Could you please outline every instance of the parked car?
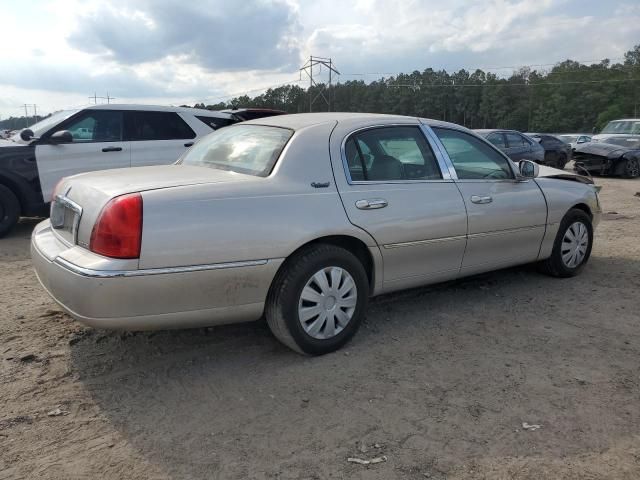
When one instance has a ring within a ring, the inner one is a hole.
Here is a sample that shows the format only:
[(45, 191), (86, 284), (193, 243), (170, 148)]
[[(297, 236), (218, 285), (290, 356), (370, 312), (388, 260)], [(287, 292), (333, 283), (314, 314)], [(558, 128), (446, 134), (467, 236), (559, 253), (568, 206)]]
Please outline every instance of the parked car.
[(564, 168), (572, 156), (572, 150), (570, 145), (554, 135), (542, 133), (526, 133), (526, 135), (538, 142), (544, 148), (544, 164), (560, 169), (564, 169)]
[(173, 163), (198, 139), (218, 128), (236, 123), (241, 120), (232, 114), (191, 108), (139, 105), (112, 105), (97, 105), (82, 109), (61, 111), (16, 134), (8, 141), (0, 141), (0, 237), (10, 231), (20, 216), (38, 216), (46, 214), (54, 187), (62, 177), (88, 171), (137, 166)]
[(611, 143), (610, 139), (618, 139), (622, 138), (631, 140), (640, 138), (640, 119), (636, 118), (630, 118), (626, 119), (622, 119), (610, 121), (602, 130), (599, 134), (592, 136), (592, 142)]
[(633, 143), (631, 147), (619, 145), (629, 144), (628, 139), (613, 138), (608, 140), (610, 142), (618, 142), (621, 144), (593, 142), (578, 145), (574, 153), (575, 169), (578, 173), (587, 170), (590, 174), (606, 175), (613, 175), (622, 176), (628, 178), (635, 178), (640, 176), (640, 139)]
[(241, 123), (214, 132), (196, 144), (175, 165), (93, 172), (66, 178), (57, 186), (50, 219), (38, 224), (32, 236), (33, 265), (43, 286), (65, 311), (83, 323), (102, 328), (131, 329), (180, 328), (255, 320), (264, 315), (276, 338), (300, 353), (321, 354), (336, 350), (352, 337), (362, 321), (369, 296), (531, 262), (540, 262), (549, 274), (561, 277), (575, 276), (588, 260), (601, 211), (596, 189), (589, 178), (523, 161), (518, 166), (494, 146), (464, 127), (444, 122), (409, 117), (350, 113), (320, 113), (278, 116)]
[(560, 134), (556, 135), (559, 139), (570, 145), (573, 152), (578, 144), (586, 143), (591, 141), (591, 135), (583, 134)]
[(261, 118), (278, 115), (283, 115), (287, 113), (287, 112), (280, 110), (264, 108), (239, 108), (235, 109), (231, 109), (221, 110), (222, 113), (228, 113), (238, 121), (246, 121)]
[(485, 138), (495, 146), (508, 155), (513, 161), (530, 160), (539, 163), (544, 163), (544, 148), (535, 141), (519, 132), (512, 130), (490, 129), (480, 129), (473, 132)]

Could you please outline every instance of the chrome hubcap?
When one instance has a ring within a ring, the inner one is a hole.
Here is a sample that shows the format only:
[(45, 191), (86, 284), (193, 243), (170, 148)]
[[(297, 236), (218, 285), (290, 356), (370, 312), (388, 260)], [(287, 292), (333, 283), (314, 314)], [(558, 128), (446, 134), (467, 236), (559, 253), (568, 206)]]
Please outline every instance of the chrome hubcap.
[(307, 334), (316, 339), (329, 339), (340, 333), (347, 325), (354, 314), (357, 302), (357, 288), (352, 276), (344, 269), (337, 267), (327, 267), (315, 273), (306, 283), (301, 294), (298, 307), (298, 315), (300, 323)]
[(561, 255), (563, 263), (570, 268), (574, 268), (581, 264), (586, 255), (589, 239), (587, 227), (581, 222), (574, 222), (567, 230), (564, 235), (561, 247)]

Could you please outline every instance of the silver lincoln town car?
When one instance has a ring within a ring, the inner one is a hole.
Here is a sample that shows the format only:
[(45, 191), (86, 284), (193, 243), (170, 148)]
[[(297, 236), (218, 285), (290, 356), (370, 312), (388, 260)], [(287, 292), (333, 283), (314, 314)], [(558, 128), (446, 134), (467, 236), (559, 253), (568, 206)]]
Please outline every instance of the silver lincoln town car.
[(595, 226), (601, 213), (596, 187), (589, 178), (523, 161), (518, 166), (488, 142), (462, 126), (423, 118), (352, 113), (322, 113), (279, 116), (246, 122), (217, 131), (201, 139), (174, 165), (92, 172), (65, 178), (55, 189), (50, 218), (37, 225), (32, 236), (32, 255), (37, 275), (45, 289), (71, 316), (93, 327), (135, 330), (202, 326), (256, 320), (264, 315), (275, 336), (292, 349), (307, 354), (323, 354), (339, 348), (354, 335), (364, 316), (370, 296), (531, 262), (539, 262), (543, 270), (557, 277), (575, 276), (589, 259)]

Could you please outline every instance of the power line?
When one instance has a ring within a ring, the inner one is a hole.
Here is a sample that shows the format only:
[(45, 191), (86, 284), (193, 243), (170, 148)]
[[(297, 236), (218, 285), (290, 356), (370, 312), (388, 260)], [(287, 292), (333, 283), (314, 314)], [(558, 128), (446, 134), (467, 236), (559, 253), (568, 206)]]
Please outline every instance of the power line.
[(475, 87), (497, 87), (520, 86), (554, 85), (585, 84), (611, 83), (630, 82), (640, 82), (640, 78), (636, 79), (613, 79), (601, 80), (579, 81), (553, 82), (541, 82), (519, 83), (494, 83), (472, 84), (407, 84), (397, 84), (389, 83), (385, 86), (394, 87), (406, 87), (415, 89), (428, 88), (452, 88)]

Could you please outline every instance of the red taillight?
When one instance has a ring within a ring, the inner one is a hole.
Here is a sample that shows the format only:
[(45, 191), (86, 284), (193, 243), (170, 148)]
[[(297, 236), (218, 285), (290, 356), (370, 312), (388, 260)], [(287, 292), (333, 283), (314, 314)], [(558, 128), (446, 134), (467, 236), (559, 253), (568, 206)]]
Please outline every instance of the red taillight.
[(142, 196), (138, 193), (121, 196), (114, 198), (103, 208), (91, 234), (89, 249), (95, 253), (114, 258), (128, 259), (139, 258), (141, 245), (143, 214)]

